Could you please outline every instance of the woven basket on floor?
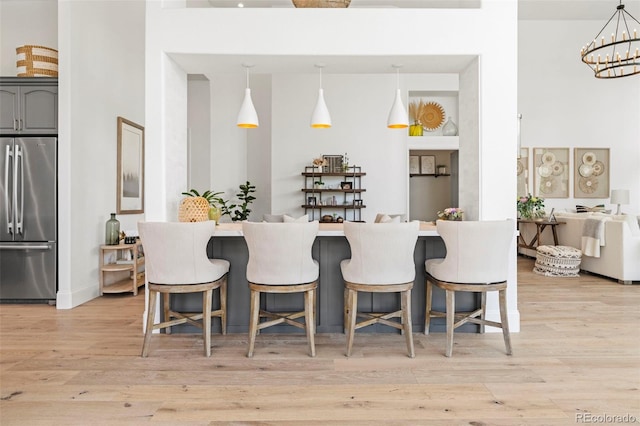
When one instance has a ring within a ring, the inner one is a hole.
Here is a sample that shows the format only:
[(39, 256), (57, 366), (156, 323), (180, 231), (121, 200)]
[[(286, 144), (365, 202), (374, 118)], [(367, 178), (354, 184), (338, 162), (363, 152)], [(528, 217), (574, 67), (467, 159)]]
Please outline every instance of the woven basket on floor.
[(349, 7), (351, 0), (291, 0), (296, 8), (345, 8)]
[(187, 197), (182, 200), (179, 209), (178, 220), (181, 222), (197, 222), (209, 220), (208, 214), (209, 208), (209, 202), (203, 197)]
[(16, 48), (17, 58), (17, 76), (22, 77), (58, 77), (58, 51), (54, 49), (42, 46), (32, 45), (26, 45)]

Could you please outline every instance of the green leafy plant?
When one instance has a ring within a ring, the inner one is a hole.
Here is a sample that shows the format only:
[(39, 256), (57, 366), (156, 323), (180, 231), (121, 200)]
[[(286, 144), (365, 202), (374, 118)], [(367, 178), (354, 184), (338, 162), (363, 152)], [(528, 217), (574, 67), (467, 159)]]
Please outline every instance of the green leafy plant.
[[(257, 192), (255, 190), (256, 187), (248, 181), (245, 182), (247, 183), (239, 185), (240, 192), (236, 196), (242, 203), (238, 205), (229, 206), (228, 210), (233, 208), (238, 207), (240, 208), (233, 211), (232, 221), (240, 221), (247, 220), (251, 211), (249, 205), (257, 198), (250, 194)], [(223, 214), (225, 213), (224, 206), (223, 208)]]

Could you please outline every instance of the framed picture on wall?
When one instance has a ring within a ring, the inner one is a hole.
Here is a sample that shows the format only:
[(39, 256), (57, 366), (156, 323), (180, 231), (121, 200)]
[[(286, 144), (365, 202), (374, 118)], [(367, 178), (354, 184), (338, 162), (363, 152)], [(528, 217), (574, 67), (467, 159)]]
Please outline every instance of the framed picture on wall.
[(422, 155), (424, 156), (420, 156), (420, 173), (424, 175), (425, 174), (435, 174), (435, 156), (431, 155)]
[(609, 148), (574, 148), (574, 198), (609, 198)]
[(568, 185), (569, 179), (569, 148), (533, 148), (534, 182), (534, 196), (545, 198), (569, 198), (569, 189)]
[(517, 158), (517, 196), (525, 196), (529, 194), (529, 148), (520, 148), (519, 158)]
[(420, 174), (420, 167), (419, 156), (416, 156), (412, 155), (410, 156), (409, 157), (409, 174), (411, 175), (416, 174)]
[(117, 201), (116, 210), (118, 214), (136, 214), (144, 212), (144, 127), (122, 117), (117, 117)]

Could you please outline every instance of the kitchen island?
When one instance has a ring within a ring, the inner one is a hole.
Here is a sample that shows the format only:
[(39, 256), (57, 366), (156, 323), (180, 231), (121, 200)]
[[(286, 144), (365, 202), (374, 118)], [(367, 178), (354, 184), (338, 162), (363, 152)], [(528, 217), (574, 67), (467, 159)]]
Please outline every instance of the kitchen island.
[[(320, 223), (318, 235), (312, 249), (312, 257), (319, 262), (320, 272), (316, 311), (317, 333), (343, 333), (343, 323), (344, 287), (339, 262), (350, 257), (350, 249), (340, 223)], [(230, 263), (227, 296), (227, 333), (244, 333), (248, 332), (250, 294), (246, 278), (246, 267), (248, 259), (248, 252), (240, 223), (224, 223), (217, 225), (215, 234), (208, 244), (207, 251), (209, 258), (227, 259)], [(412, 319), (414, 332), (424, 332), (425, 304), (425, 277), (424, 262), (428, 258), (444, 257), (446, 251), (443, 241), (437, 233), (435, 225), (422, 221), (414, 255), (416, 274), (415, 282), (412, 294)], [(400, 303), (398, 295), (393, 293), (362, 293), (358, 299), (359, 311), (372, 312), (391, 311), (397, 309)], [(303, 304), (302, 296), (298, 294), (266, 294), (262, 301), (267, 310), (274, 311), (302, 310)], [(172, 295), (172, 305), (179, 310), (195, 311), (201, 308), (201, 298), (197, 295)], [(471, 310), (479, 306), (479, 301), (474, 293), (456, 295), (456, 305), (458, 310)], [(444, 292), (434, 288), (433, 308), (444, 310), (445, 302)], [(381, 325), (374, 325), (365, 328), (360, 332), (398, 332), (395, 329)], [(284, 325), (270, 328), (262, 332), (301, 332), (296, 328)], [(445, 331), (444, 318), (432, 319), (431, 331)], [(197, 332), (196, 327), (186, 326), (173, 327), (175, 331)], [(462, 331), (476, 331), (477, 326), (468, 324), (458, 329)], [(214, 318), (212, 326), (213, 332), (219, 332), (220, 322)], [(217, 309), (216, 300), (214, 296), (214, 309)]]

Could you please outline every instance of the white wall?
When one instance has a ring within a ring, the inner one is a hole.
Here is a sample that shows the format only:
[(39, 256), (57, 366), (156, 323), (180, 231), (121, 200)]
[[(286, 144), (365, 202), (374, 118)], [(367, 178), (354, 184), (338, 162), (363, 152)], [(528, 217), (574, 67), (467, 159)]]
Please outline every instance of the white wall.
[[(623, 212), (640, 215), (640, 117), (640, 75), (608, 80), (595, 78), (591, 69), (580, 61), (579, 49), (593, 38), (605, 22), (595, 21), (521, 21), (519, 25), (519, 86), (518, 110), (522, 115), (522, 147), (529, 147), (529, 188), (533, 188), (532, 148), (539, 147), (586, 148), (610, 148), (610, 189), (629, 189), (631, 205), (622, 206)], [(556, 210), (575, 209), (576, 204), (590, 206), (602, 203), (615, 210), (608, 197), (597, 199), (574, 198), (573, 153), (571, 149), (570, 162), (569, 199), (545, 199), (545, 206), (549, 211), (553, 206)]]
[[(247, 56), (255, 59), (262, 55), (308, 55), (311, 69), (314, 55), (385, 55), (391, 65), (396, 54), (429, 60), (429, 54), (475, 55), (479, 58), (466, 75), (473, 118), (466, 123), (461, 117), (460, 135), (465, 130), (476, 135), (464, 143), (479, 146), (468, 158), (477, 174), (460, 175), (461, 186), (469, 184), (476, 188), (460, 196), (460, 207), (474, 212), (479, 219), (515, 217), (516, 180), (513, 168), (504, 164), (515, 164), (516, 121), (504, 119), (516, 116), (517, 73), (516, 56), (517, 11), (515, 2), (486, 2), (480, 10), (353, 9), (347, 14), (329, 10), (261, 9), (164, 9), (156, 2), (147, 3), (146, 90), (147, 133), (155, 148), (153, 157), (147, 156), (148, 180), (158, 194), (164, 193), (163, 186), (180, 178), (181, 167), (168, 168), (162, 161), (149, 161), (168, 154), (168, 146), (186, 145), (186, 138), (177, 131), (182, 125), (179, 118), (167, 113), (164, 92), (179, 89), (180, 83), (156, 71), (163, 68), (162, 58), (165, 52), (238, 55), (238, 67)], [(272, 76), (272, 126), (270, 143), (272, 147), (272, 211), (277, 212), (295, 208), (300, 202), (300, 170), (318, 154), (347, 152), (354, 163), (367, 163), (366, 195), (373, 205), (367, 208), (367, 215), (379, 210), (405, 211), (407, 204), (407, 132), (387, 130), (384, 124), (394, 93), (394, 79), (384, 75), (324, 75), (323, 82), (327, 102), (333, 116), (334, 126), (326, 131), (313, 131), (308, 128), (308, 118), (317, 94), (316, 76), (310, 75)], [(246, 130), (238, 130), (234, 125), (244, 86), (244, 77), (240, 72), (236, 78), (228, 77), (225, 84), (211, 80), (215, 93), (227, 95), (224, 100), (212, 95), (213, 151), (222, 151), (227, 162), (219, 168), (236, 183), (249, 174), (247, 156), (251, 157)], [(157, 197), (148, 201), (147, 208), (155, 212), (171, 212), (166, 207), (173, 201)], [(517, 303), (514, 290), (509, 297), (511, 323), (518, 328)], [(367, 119), (357, 111), (361, 106), (353, 103), (354, 98), (369, 106)], [(497, 305), (489, 301), (490, 316), (497, 315)], [(508, 282), (515, 289), (515, 270), (514, 266)], [(429, 39), (430, 43), (407, 43), (417, 39)], [(332, 31), (326, 31), (327, 19), (332, 20)], [(379, 172), (377, 167), (386, 167), (386, 172)], [(172, 220), (170, 214), (158, 218)], [(511, 264), (515, 266), (515, 249)]]
[[(98, 296), (98, 248), (104, 241), (104, 224), (111, 212), (116, 212), (117, 116), (121, 116), (141, 125), (145, 126), (144, 95), (144, 2), (106, 1), (87, 2), (59, 1), (59, 14), (58, 37), (60, 42), (59, 89), (60, 126), (59, 135), (59, 262), (60, 266), (57, 308), (71, 308)], [(144, 215), (118, 215), (122, 230), (136, 229), (137, 222)], [(146, 139), (146, 150), (153, 148)]]
[(23, 0), (17, 1), (1, 0), (0, 5), (0, 76), (17, 76), (16, 57), (16, 48), (23, 45), (38, 45), (58, 49), (57, 0)]

